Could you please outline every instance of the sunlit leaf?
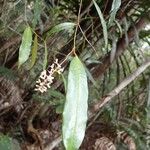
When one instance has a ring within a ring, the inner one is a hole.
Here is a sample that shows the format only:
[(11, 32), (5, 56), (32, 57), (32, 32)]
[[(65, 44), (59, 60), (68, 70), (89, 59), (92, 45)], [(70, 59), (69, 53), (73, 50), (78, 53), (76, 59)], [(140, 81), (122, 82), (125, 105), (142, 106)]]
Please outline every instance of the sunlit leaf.
[(66, 150), (75, 150), (79, 148), (83, 140), (85, 133), (86, 124), (87, 120), (88, 97), (88, 91), (87, 78), (84, 66), (83, 65), (77, 56), (71, 61), (71, 62), (69, 70), (68, 81), (67, 91), (66, 100), (64, 108), (63, 117), (63, 140)]
[(73, 29), (76, 24), (71, 22), (65, 22), (60, 24), (59, 24), (55, 26), (50, 30), (48, 31), (46, 36), (48, 36), (46, 37), (53, 35), (51, 34), (57, 33), (61, 31), (65, 30), (69, 32), (72, 30), (73, 30)]
[(111, 12), (109, 20), (109, 25), (110, 27), (115, 19), (116, 14), (119, 9), (121, 5), (121, 0), (113, 0), (112, 7), (111, 8)]
[(107, 47), (108, 43), (108, 35), (106, 21), (104, 19), (103, 15), (100, 9), (100, 8), (95, 1), (96, 0), (93, 0), (95, 7), (97, 11), (102, 25), (104, 38), (105, 42), (105, 49)]
[(21, 45), (19, 49), (19, 68), (26, 60), (27, 62), (27, 60), (29, 57), (31, 49), (32, 39), (32, 32), (30, 27), (27, 27), (24, 32), (22, 37), (22, 41)]
[(34, 65), (37, 57), (37, 53), (38, 43), (37, 35), (35, 35), (34, 40), (34, 42), (31, 53), (32, 54), (31, 57), (31, 64), (30, 68), (32, 68)]

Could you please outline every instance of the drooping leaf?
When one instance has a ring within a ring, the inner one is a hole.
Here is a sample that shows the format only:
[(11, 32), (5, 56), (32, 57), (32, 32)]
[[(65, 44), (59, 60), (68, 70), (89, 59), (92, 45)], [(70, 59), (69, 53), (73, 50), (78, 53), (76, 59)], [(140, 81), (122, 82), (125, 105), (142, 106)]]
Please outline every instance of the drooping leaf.
[(126, 16), (123, 20), (124, 28), (124, 30), (125, 34), (124, 32), (125, 36), (125, 40), (127, 45), (129, 44), (128, 34), (127, 33), (129, 26), (128, 21), (127, 23), (127, 19)]
[(87, 67), (85, 67), (85, 70), (87, 74), (88, 79), (89, 79), (96, 88), (98, 88), (98, 86), (91, 73)]
[(77, 56), (71, 61), (71, 63), (69, 69), (68, 82), (67, 91), (66, 100), (64, 108), (63, 117), (63, 140), (66, 150), (75, 150), (79, 148), (83, 140), (85, 133), (86, 124), (87, 120), (88, 97), (88, 91), (87, 78), (84, 66), (83, 65)]
[(32, 68), (34, 65), (37, 57), (37, 53), (38, 43), (37, 35), (35, 35), (34, 40), (34, 42), (31, 53), (32, 54), (31, 57), (31, 64), (30, 68)]
[(43, 70), (45, 70), (47, 65), (47, 61), (48, 53), (47, 46), (46, 42), (44, 42), (45, 48), (44, 59), (43, 66)]
[(41, 0), (35, 0), (34, 9), (34, 13), (33, 24), (33, 28), (35, 28), (37, 24), (40, 19), (40, 15), (42, 10), (41, 6), (42, 6), (41, 4)]
[(150, 78), (149, 78), (148, 91), (148, 96), (147, 107), (150, 107)]
[(134, 37), (135, 43), (139, 48), (140, 46), (140, 42), (139, 33), (136, 28), (137, 27), (133, 26), (134, 27), (135, 35), (135, 39)]
[(65, 22), (60, 24), (59, 24), (55, 26), (50, 30), (48, 31), (46, 37), (48, 37), (55, 33), (57, 33), (61, 31), (65, 30), (69, 32), (72, 30), (73, 30), (73, 29), (76, 24), (71, 22)]
[(28, 57), (29, 59), (30, 50), (31, 52), (32, 37), (32, 32), (30, 27), (27, 27), (24, 32), (22, 37), (22, 41), (21, 45), (19, 49), (19, 68), (26, 60), (27, 62)]
[(121, 0), (113, 0), (112, 7), (111, 8), (111, 12), (109, 20), (109, 25), (110, 27), (115, 19), (116, 14), (119, 9), (121, 5)]
[(113, 36), (112, 45), (111, 53), (110, 58), (110, 62), (112, 63), (115, 58), (116, 53), (117, 43), (118, 40), (116, 36)]
[(120, 24), (117, 20), (113, 21), (115, 22), (118, 28), (120, 33), (120, 37), (122, 37), (123, 33), (122, 28)]
[(67, 82), (63, 74), (61, 74), (61, 75), (63, 82), (65, 90), (66, 93), (67, 90)]
[(146, 108), (146, 121), (148, 122), (146, 122), (149, 126), (150, 122), (150, 77), (149, 79), (149, 83), (147, 89), (148, 94), (148, 98)]
[(108, 42), (108, 35), (106, 21), (104, 19), (103, 15), (100, 9), (100, 8), (95, 1), (96, 0), (93, 0), (93, 2), (97, 11), (102, 25), (104, 38), (105, 44), (105, 48), (107, 48)]

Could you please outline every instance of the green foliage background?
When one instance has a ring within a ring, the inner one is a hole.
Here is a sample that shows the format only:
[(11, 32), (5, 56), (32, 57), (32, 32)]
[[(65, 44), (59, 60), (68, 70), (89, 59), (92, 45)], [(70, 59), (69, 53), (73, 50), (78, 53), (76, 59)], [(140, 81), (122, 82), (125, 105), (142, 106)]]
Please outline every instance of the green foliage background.
[[(0, 4), (0, 77), (4, 77), (16, 83), (20, 88), (20, 92), (24, 103), (28, 106), (34, 104), (42, 107), (43, 111), (39, 111), (35, 116), (34, 125), (38, 128), (39, 122), (37, 120), (51, 115), (45, 111), (52, 107), (55, 115), (62, 115), (66, 94), (64, 83), (68, 83), (67, 79), (68, 75), (68, 65), (72, 59), (72, 55), (67, 56), (72, 49), (73, 45), (75, 27), (77, 23), (77, 17), (80, 4), (80, 0), (63, 0), (59, 1), (47, 0), (43, 1), (37, 0), (32, 0), (24, 1), (20, 0), (8, 1), (2, 0)], [(147, 60), (150, 59), (150, 27), (149, 23), (150, 17), (150, 3), (146, 0), (138, 0), (134, 1), (126, 0), (116, 0), (110, 1), (96, 0), (98, 1), (83, 0), (80, 18), (80, 29), (77, 30), (76, 45), (76, 52), (83, 63), (87, 74), (89, 84), (89, 98), (88, 100), (89, 106), (98, 101), (118, 85), (125, 78)], [(115, 129), (115, 131), (120, 130), (126, 131), (135, 141), (137, 149), (150, 148), (149, 133), (150, 132), (149, 125), (149, 100), (150, 90), (149, 86), (150, 74), (149, 68), (145, 72), (129, 85), (116, 97), (106, 106), (100, 110), (96, 115), (93, 123), (90, 119), (89, 123), (94, 124), (94, 122), (102, 122), (106, 124), (111, 124)], [(63, 74), (64, 78), (56, 74), (56, 80), (50, 89), (42, 95), (34, 92), (35, 81), (37, 80), (42, 70), (52, 64), (57, 57), (60, 62), (66, 59), (64, 66), (65, 70)], [(28, 51), (27, 58), (21, 64), (18, 70), (18, 64), (19, 50), (23, 33), (29, 25), (31, 29), (32, 35), (26, 37), (32, 45), (27, 46)], [(27, 140), (21, 130), (23, 129), (28, 119), (25, 119), (25, 122), (18, 124), (19, 132), (22, 136), (16, 135), (16, 131), (10, 122), (8, 129), (2, 128), (2, 134), (8, 132), (10, 136), (18, 140), (22, 143)], [(0, 108), (1, 126), (4, 127), (5, 118), (9, 113), (4, 116)], [(100, 72), (93, 71), (101, 64)], [(117, 143), (119, 149), (126, 147)], [(131, 37), (130, 30), (134, 33), (134, 37)], [(25, 118), (30, 118), (28, 114), (25, 113)], [(137, 25), (141, 19), (141, 24)]]

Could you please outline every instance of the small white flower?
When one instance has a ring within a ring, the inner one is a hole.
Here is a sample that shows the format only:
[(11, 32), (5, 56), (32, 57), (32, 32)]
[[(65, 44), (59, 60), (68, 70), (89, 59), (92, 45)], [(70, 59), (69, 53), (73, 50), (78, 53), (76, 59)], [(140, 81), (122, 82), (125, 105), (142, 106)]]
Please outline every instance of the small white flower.
[(53, 76), (47, 76), (47, 81), (52, 83), (54, 78)]
[(48, 91), (46, 90), (52, 86), (49, 86), (53, 83), (53, 79), (54, 79), (53, 75), (56, 71), (59, 75), (60, 74), (64, 71), (64, 67), (63, 69), (59, 63), (58, 64), (58, 59), (56, 59), (54, 63), (50, 66), (49, 65), (48, 70), (46, 70), (42, 71), (40, 76), (38, 80), (37, 79), (36, 83), (35, 87), (36, 85), (35, 91), (40, 91), (42, 93)]
[(55, 63), (58, 64), (58, 59), (56, 57)]
[(37, 80), (36, 83), (40, 83), (40, 80)]
[(64, 68), (61, 68), (57, 70), (57, 73), (60, 74), (64, 71)]
[(53, 64), (50, 66), (52, 70), (54, 68), (54, 64)]
[(46, 70), (45, 70), (41, 72), (40, 78), (45, 79), (47, 75), (46, 72)]
[(47, 87), (50, 88), (51, 86), (50, 87), (51, 83), (47, 83)]

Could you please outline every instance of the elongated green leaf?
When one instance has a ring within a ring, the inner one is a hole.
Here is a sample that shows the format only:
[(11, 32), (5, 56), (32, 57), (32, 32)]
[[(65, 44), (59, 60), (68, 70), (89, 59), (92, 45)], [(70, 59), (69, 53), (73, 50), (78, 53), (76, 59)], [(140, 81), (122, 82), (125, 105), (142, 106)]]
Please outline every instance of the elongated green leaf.
[(112, 42), (112, 48), (110, 58), (110, 62), (112, 63), (115, 58), (116, 52), (117, 43), (118, 39), (115, 35), (111, 36), (113, 37)]
[(57, 33), (64, 30), (68, 31), (73, 30), (73, 29), (76, 24), (71, 22), (65, 22), (60, 24), (59, 24), (55, 26), (49, 31), (47, 33), (47, 37), (53, 35), (51, 34)]
[(61, 74), (61, 75), (63, 82), (65, 90), (66, 93), (67, 90), (67, 83), (65, 78), (63, 74)]
[(31, 58), (31, 64), (30, 68), (32, 68), (35, 63), (37, 57), (37, 53), (38, 43), (37, 35), (35, 35), (34, 40), (34, 46), (33, 44), (31, 55), (32, 53)]
[(118, 28), (120, 33), (120, 37), (122, 37), (123, 33), (122, 28), (118, 21), (116, 20), (113, 21), (116, 23), (116, 24)]
[(98, 86), (91, 73), (88, 68), (85, 67), (85, 70), (87, 74), (88, 79), (92, 82), (95, 87), (98, 88)]
[(148, 91), (148, 96), (147, 107), (150, 107), (150, 78), (149, 78)]
[(109, 20), (109, 25), (110, 27), (115, 19), (116, 14), (119, 9), (121, 5), (121, 0), (113, 0), (112, 7), (111, 8), (111, 12)]
[(102, 25), (104, 38), (105, 42), (105, 48), (107, 48), (108, 42), (108, 37), (107, 26), (102, 13), (99, 7), (95, 1), (96, 0), (93, 0), (93, 2), (97, 11)]
[(40, 15), (42, 10), (42, 7), (41, 0), (35, 0), (34, 9), (34, 13), (33, 24), (33, 28), (35, 28), (37, 24), (40, 19)]
[(23, 34), (22, 41), (19, 51), (19, 67), (26, 61), (27, 61), (28, 57), (29, 59), (30, 50), (31, 52), (32, 37), (32, 32), (30, 28), (31, 27), (27, 27), (24, 32)]
[(87, 119), (88, 97), (88, 93), (87, 78), (86, 73), (84, 67), (78, 57), (76, 56), (71, 62), (69, 70), (68, 81), (67, 91), (66, 102), (64, 107), (63, 118), (63, 140), (66, 150), (77, 150), (81, 144), (83, 140), (85, 133)]
[(43, 66), (43, 70), (45, 70), (47, 65), (47, 61), (48, 53), (47, 46), (46, 42), (44, 42), (45, 46), (45, 50), (44, 59)]
[(148, 94), (148, 98), (146, 107), (145, 111), (146, 109), (146, 123), (149, 127), (150, 121), (150, 79), (149, 77), (149, 81), (147, 89)]

